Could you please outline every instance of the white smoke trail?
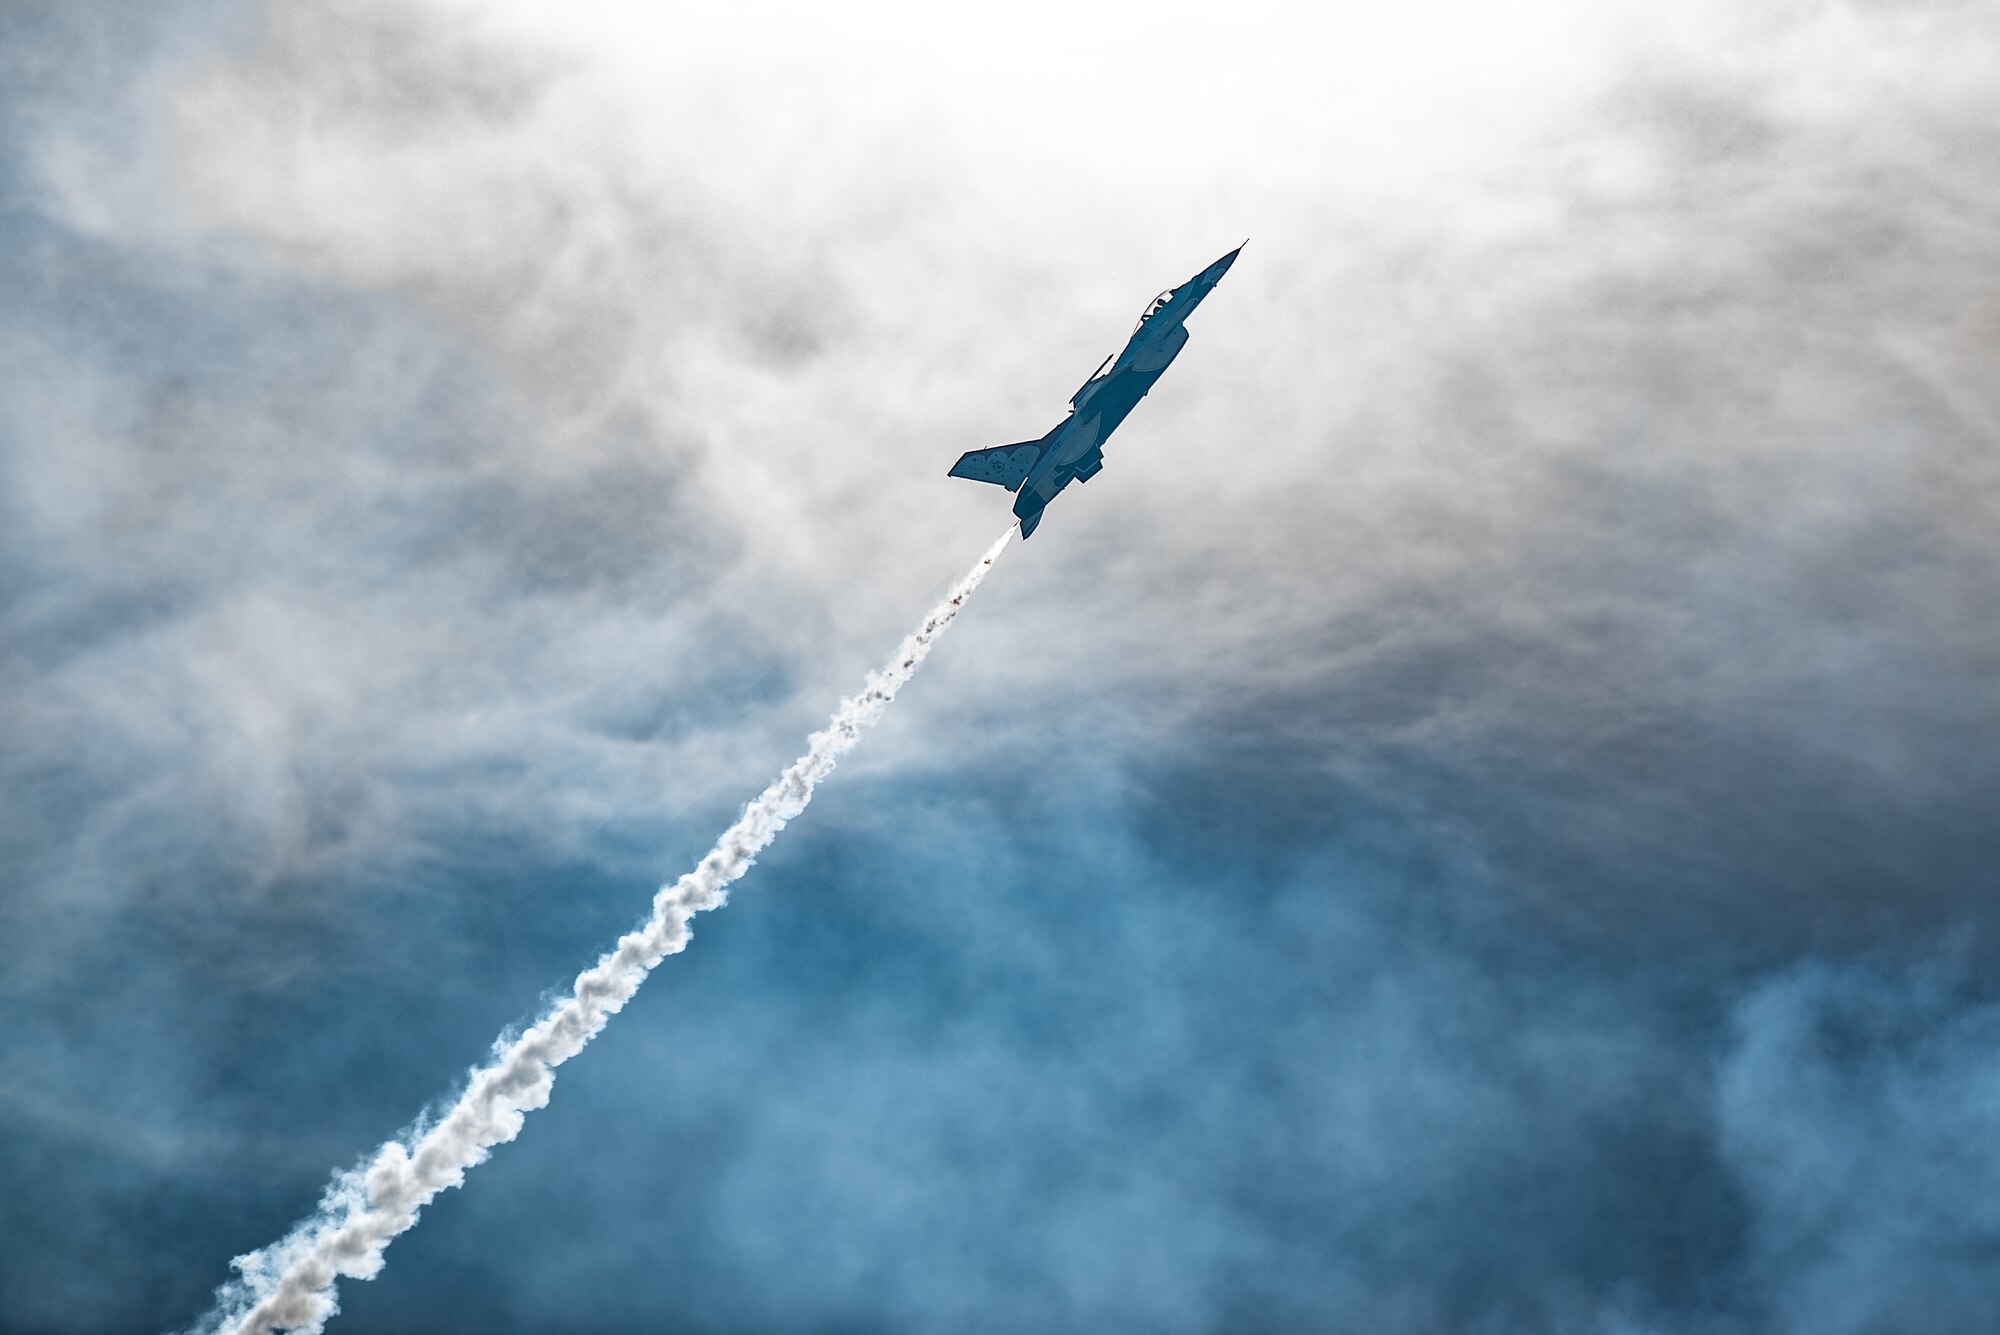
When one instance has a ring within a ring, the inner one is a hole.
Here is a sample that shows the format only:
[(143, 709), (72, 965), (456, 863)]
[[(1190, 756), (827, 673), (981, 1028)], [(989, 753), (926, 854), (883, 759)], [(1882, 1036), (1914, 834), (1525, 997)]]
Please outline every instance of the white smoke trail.
[(630, 999), (653, 967), (688, 945), (693, 915), (726, 903), (726, 890), (809, 802), (818, 784), (881, 715), (985, 577), (1014, 533), (1010, 527), (904, 641), (888, 665), (870, 673), (862, 690), (842, 702), (825, 729), (810, 736), (807, 748), (744, 812), (693, 870), (657, 891), (650, 919), (576, 979), (573, 991), (520, 1036), (496, 1041), (494, 1060), (472, 1072), (467, 1088), (448, 1109), (382, 1146), (366, 1166), (338, 1174), (315, 1212), (274, 1245), (233, 1260), (240, 1277), (219, 1289), (216, 1308), (195, 1328), (206, 1335), (265, 1335), (282, 1330), (316, 1335), (337, 1311), (335, 1284), (340, 1276), (368, 1279), (380, 1272), (387, 1244), (416, 1224), (420, 1209), (520, 1132), (526, 1114), (548, 1102), (555, 1067), (577, 1054)]

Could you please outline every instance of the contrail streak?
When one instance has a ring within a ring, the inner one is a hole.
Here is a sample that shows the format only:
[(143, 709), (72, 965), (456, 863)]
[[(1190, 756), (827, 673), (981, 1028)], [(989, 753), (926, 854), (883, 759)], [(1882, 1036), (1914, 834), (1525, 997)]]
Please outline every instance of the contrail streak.
[(402, 1136), (383, 1145), (365, 1166), (337, 1174), (316, 1211), (276, 1244), (233, 1260), (240, 1277), (218, 1289), (217, 1306), (194, 1328), (205, 1335), (265, 1335), (282, 1330), (316, 1335), (338, 1310), (335, 1284), (341, 1276), (367, 1280), (380, 1272), (388, 1243), (416, 1224), (420, 1209), (443, 1191), (463, 1184), (465, 1173), (519, 1133), (526, 1114), (547, 1104), (556, 1067), (577, 1054), (631, 998), (654, 967), (689, 944), (693, 915), (725, 904), (728, 887), (808, 804), (818, 784), (882, 714), (989, 572), (1015, 531), (1009, 528), (903, 642), (887, 665), (870, 673), (861, 692), (842, 701), (825, 729), (810, 736), (806, 751), (755, 799), (694, 869), (656, 892), (651, 918), (576, 979), (572, 991), (522, 1034), (496, 1040), (493, 1061), (473, 1071), (466, 1089), (442, 1115), (427, 1115)]

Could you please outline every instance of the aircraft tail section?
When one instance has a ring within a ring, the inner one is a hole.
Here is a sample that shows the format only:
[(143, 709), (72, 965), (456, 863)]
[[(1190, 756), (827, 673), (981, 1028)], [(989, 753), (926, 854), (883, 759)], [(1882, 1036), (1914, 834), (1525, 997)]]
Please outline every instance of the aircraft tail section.
[(1039, 440), (967, 452), (950, 469), (947, 475), (1000, 485), (1012, 493), (1018, 490), (1039, 458), (1045, 442)]
[(1024, 486), (1017, 493), (1012, 509), (1020, 524), (1020, 531), (1024, 539), (1031, 535), (1040, 521), (1045, 508), (1049, 501), (1066, 486), (1069, 479), (1060, 469), (1039, 479), (1033, 487)]
[(1017, 492), (1055, 438), (1069, 421), (1065, 419), (1040, 439), (965, 453), (948, 471), (948, 475), (1001, 485), (1010, 492)]

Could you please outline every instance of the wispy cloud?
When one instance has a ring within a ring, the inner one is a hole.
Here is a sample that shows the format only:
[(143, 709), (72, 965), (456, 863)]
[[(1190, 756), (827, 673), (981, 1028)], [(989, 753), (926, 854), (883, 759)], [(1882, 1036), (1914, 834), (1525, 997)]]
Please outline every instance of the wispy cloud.
[(420, 1120), (404, 1137), (386, 1143), (365, 1166), (336, 1177), (317, 1213), (271, 1247), (236, 1259), (241, 1279), (223, 1289), (217, 1310), (200, 1328), (256, 1335), (282, 1330), (318, 1332), (336, 1311), (338, 1278), (373, 1278), (381, 1269), (388, 1244), (415, 1225), (420, 1211), (444, 1190), (463, 1185), (467, 1171), (486, 1161), (493, 1148), (518, 1136), (526, 1114), (548, 1104), (555, 1069), (578, 1054), (631, 999), (652, 969), (688, 946), (693, 916), (726, 904), (728, 888), (809, 804), (818, 785), (881, 717), (985, 578), (1013, 535), (1011, 527), (999, 537), (857, 693), (843, 700), (826, 727), (809, 738), (808, 749), (755, 798), (690, 872), (659, 889), (650, 918), (577, 978), (570, 993), (523, 1031), (496, 1039), (492, 1061), (470, 1073), (466, 1089), (445, 1108)]
[[(692, 1324), (964, 1328), (970, 1296), (1018, 1292), (1039, 1326), (1232, 1327), (1765, 1329), (1836, 1299), (1753, 1147), (1827, 1075), (1897, 1102), (1878, 1172), (1912, 1179), (1968, 1105), (1904, 1059), (1943, 1043), (1967, 1067), (1981, 1034), (1976, 986), (1931, 1005), (1918, 969), (1947, 925), (1988, 954), (2000, 711), (1992, 388), (1993, 21), (1969, 5), (1404, 7), (1297, 31), (1275, 10), (1211, 33), (1170, 7), (1140, 34), (1092, 4), (944, 30), (865, 5), (755, 43), (730, 18), (674, 33), (592, 0), (552, 27), (528, 7), (385, 3), (14, 7), (6, 13), (0, 271), (0, 732), (0, 978), (14, 1012), (0, 1173), (36, 1217), (7, 1216), (0, 1322), (167, 1324), (199, 1306), (215, 1258), (262, 1243), (311, 1202), (331, 1146), (371, 1144), (531, 995), (615, 936), (658, 869), (688, 859), (904, 620), (995, 497), (938, 476), (959, 451), (1040, 432), (1153, 291), (1253, 235), (1181, 361), (1115, 441), (1104, 476), (1051, 522), (775, 871), (788, 886), (676, 970), (672, 1005), (572, 1071), (576, 1116), (663, 1173), (614, 1177), (559, 1107), (352, 1307), (355, 1324), (647, 1324), (641, 1259), (559, 1240), (558, 1181), (680, 1241)], [(1950, 1192), (1899, 1241), (1860, 1217), (1835, 1230), (1871, 1266), (1870, 1294), (1985, 1292), (1970, 1255), (1982, 1216)], [(1808, 959), (1814, 1015), (1842, 988), (1930, 1016), (1866, 1063), (1820, 1056), (1768, 1014)], [(1866, 1181), (1859, 1136), (1826, 1109), (1804, 1138)], [(532, 1237), (548, 1270), (492, 1275), (487, 1257)], [(135, 1217), (132, 1251), (104, 1254), (105, 1221)], [(819, 1212), (769, 1222), (804, 1181)], [(119, 1131), (185, 1152), (118, 1156)], [(254, 1172), (214, 1151), (260, 1135)], [(79, 1146), (59, 1183), (38, 1146)], [(1174, 75), (1171, 107), (1128, 93)], [(1954, 1297), (1933, 1326), (1979, 1328)]]

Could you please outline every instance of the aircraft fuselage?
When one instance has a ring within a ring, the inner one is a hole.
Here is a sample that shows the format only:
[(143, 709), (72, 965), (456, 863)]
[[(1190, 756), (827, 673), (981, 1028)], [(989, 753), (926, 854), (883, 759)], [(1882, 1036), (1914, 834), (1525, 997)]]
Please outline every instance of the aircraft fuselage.
[(1024, 537), (1032, 533), (1046, 505), (1072, 481), (1087, 482), (1103, 467), (1102, 445), (1145, 396), (1188, 342), (1186, 319), (1233, 264), (1240, 246), (1188, 281), (1151, 301), (1122, 351), (1109, 358), (1071, 398), (1071, 414), (1040, 440), (965, 454), (950, 474), (1003, 485), (1017, 492), (1013, 507)]

